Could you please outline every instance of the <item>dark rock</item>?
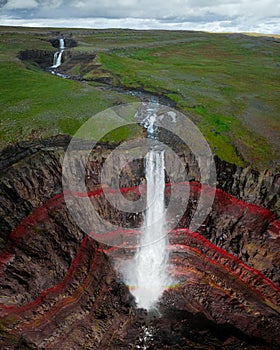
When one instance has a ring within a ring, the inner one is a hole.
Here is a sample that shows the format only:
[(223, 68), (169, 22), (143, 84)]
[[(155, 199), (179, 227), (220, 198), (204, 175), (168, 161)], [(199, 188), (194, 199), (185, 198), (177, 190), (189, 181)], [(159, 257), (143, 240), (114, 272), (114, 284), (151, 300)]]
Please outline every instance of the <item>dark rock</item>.
[(52, 51), (33, 49), (35, 50), (31, 50), (19, 51), (18, 56), (18, 58), (22, 60), (22, 61), (26, 61), (28, 60), (36, 63), (40, 68), (44, 69), (47, 67), (51, 66), (53, 63), (54, 52)]
[[(70, 138), (62, 136), (48, 140), (34, 140), (27, 143), (10, 146), (1, 153), (0, 193), (1, 253), (0, 257), (1, 277), (0, 331), (2, 338), (0, 342), (1, 349), (138, 349), (248, 349), (255, 350), (278, 349), (280, 345), (279, 332), (279, 276), (279, 223), (273, 213), (277, 214), (279, 209), (279, 176), (268, 171), (260, 173), (249, 168), (243, 169), (216, 159), (218, 178), (218, 188), (212, 210), (199, 232), (194, 233), (186, 229), (199, 197), (201, 186), (197, 181), (200, 176), (195, 158), (184, 149), (175, 146), (186, 166), (188, 179), (193, 179), (190, 185), (190, 203), (178, 227), (170, 233), (170, 260), (176, 282), (172, 288), (166, 290), (158, 305), (158, 310), (147, 311), (135, 308), (135, 301), (113, 267), (112, 258), (130, 259), (135, 249), (124, 231), (121, 242), (130, 245), (130, 249), (118, 248), (112, 249), (88, 236), (78, 227), (66, 207), (61, 184), (61, 161)], [(100, 214), (115, 224), (141, 225), (142, 216), (119, 212), (108, 203), (100, 192), (100, 173), (104, 160), (116, 145), (100, 144), (91, 154), (86, 167), (86, 185), (95, 201)], [(120, 178), (121, 187), (126, 188), (123, 198), (137, 199), (139, 195), (138, 185), (143, 184), (143, 160), (132, 162), (123, 168)], [(90, 144), (77, 139), (77, 149), (81, 154), (89, 148)], [(173, 194), (180, 191), (182, 184), (177, 184)], [(112, 179), (112, 188), (117, 179)], [(179, 196), (176, 204), (180, 206)]]
[[(35, 50), (31, 50), (19, 51), (18, 56), (18, 58), (22, 60), (23, 61), (29, 61), (31, 64), (34, 63), (42, 69), (45, 70), (49, 68), (49, 67), (53, 65), (53, 61), (54, 55), (56, 51), (52, 51), (33, 49)], [(67, 59), (69, 57), (71, 57), (71, 52), (66, 50), (63, 53), (63, 61)]]
[[(78, 44), (76, 40), (72, 38), (63, 38), (65, 43), (65, 48), (72, 48), (77, 46)], [(59, 38), (53, 38), (55, 39), (50, 39), (49, 41), (52, 45), (54, 47), (58, 49), (59, 49), (60, 44), (59, 42)]]

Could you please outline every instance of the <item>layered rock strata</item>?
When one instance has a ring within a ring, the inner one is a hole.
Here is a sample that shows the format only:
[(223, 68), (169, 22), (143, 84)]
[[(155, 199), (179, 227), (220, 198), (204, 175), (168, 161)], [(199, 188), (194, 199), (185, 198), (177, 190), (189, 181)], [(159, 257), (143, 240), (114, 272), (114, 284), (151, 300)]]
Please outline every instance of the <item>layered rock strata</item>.
[[(169, 233), (170, 271), (174, 279), (174, 285), (166, 290), (158, 306), (158, 312), (150, 313), (137, 309), (128, 288), (123, 283), (114, 263), (124, 262), (134, 255), (138, 232), (134, 227), (141, 227), (142, 215), (133, 216), (118, 211), (107, 202), (100, 185), (100, 170), (112, 146), (100, 145), (92, 154), (86, 168), (86, 179), (89, 198), (102, 215), (121, 228), (116, 232), (108, 232), (108, 243), (117, 236), (122, 237), (118, 249), (96, 241), (94, 227), (90, 235), (86, 235), (77, 225), (67, 209), (61, 185), (61, 162), (68, 140), (62, 137), (47, 141), (14, 146), (2, 153), (0, 158), (2, 167), (0, 183), (1, 195), (0, 211), (1, 215), (1, 348), (6, 349), (158, 349), (234, 349), (238, 348), (257, 349), (278, 349), (280, 344), (279, 333), (280, 322), (279, 313), (279, 222), (277, 218), (277, 176), (267, 173), (260, 174), (217, 161), (218, 186), (211, 212), (198, 232), (192, 232), (187, 228), (199, 197), (202, 185), (195, 181), (195, 171), (191, 161), (187, 164), (189, 181), (166, 185), (166, 198), (171, 193), (179, 198), (183, 186), (190, 186), (190, 198), (188, 206), (178, 225)], [(120, 181), (124, 198), (134, 200), (146, 192), (143, 177), (143, 165), (141, 161), (132, 163), (124, 169)], [(237, 198), (225, 192), (230, 186), (232, 192), (242, 188)], [(270, 210), (258, 206), (270, 202)], [(213, 195), (214, 188), (208, 188), (209, 195)], [(249, 199), (256, 204), (246, 202), (240, 198)], [(114, 194), (115, 188), (104, 189)], [(182, 159), (191, 158), (184, 153)], [(275, 200), (269, 201), (271, 194)]]

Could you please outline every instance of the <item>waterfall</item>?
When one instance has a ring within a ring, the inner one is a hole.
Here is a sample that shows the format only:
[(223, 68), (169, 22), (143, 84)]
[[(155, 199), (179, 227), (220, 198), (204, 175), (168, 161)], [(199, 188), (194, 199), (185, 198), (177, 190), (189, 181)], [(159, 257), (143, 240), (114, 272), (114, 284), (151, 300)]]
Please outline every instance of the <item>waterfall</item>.
[(65, 43), (63, 38), (60, 38), (59, 41), (59, 51), (55, 52), (53, 61), (53, 65), (49, 68), (57, 68), (61, 65), (62, 61), (62, 57), (65, 47)]
[(55, 53), (54, 55), (53, 66), (50, 68), (57, 68), (61, 65), (63, 50), (60, 51)]
[(130, 291), (135, 297), (138, 307), (149, 310), (153, 307), (169, 284), (169, 278), (166, 270), (168, 259), (168, 253), (166, 247), (168, 243), (167, 231), (165, 233), (165, 174), (164, 153), (155, 137), (156, 132), (155, 121), (156, 115), (153, 110), (147, 109), (148, 115), (144, 121), (144, 125), (147, 129), (149, 137), (150, 148), (145, 157), (145, 173), (147, 188), (147, 201), (142, 234), (137, 251), (134, 258), (132, 282), (134, 286)]
[(140, 246), (137, 251), (135, 256), (136, 276), (136, 288), (133, 292), (138, 306), (149, 310), (159, 298), (166, 287), (167, 281), (166, 267), (168, 256), (166, 249), (167, 242), (167, 236), (164, 231), (165, 229), (165, 202), (164, 197), (165, 183), (164, 160), (164, 151), (151, 149), (146, 156), (145, 160), (147, 189), (147, 208), (144, 223), (144, 233), (140, 240)]
[(63, 50), (65, 47), (65, 42), (63, 38), (60, 38), (59, 41), (59, 46), (60, 50)]

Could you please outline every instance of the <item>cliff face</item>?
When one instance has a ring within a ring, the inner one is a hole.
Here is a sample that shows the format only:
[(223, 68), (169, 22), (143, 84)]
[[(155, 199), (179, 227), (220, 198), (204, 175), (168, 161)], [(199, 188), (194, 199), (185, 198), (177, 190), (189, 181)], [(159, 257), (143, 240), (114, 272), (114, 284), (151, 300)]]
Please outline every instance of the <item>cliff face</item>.
[[(249, 165), (244, 168), (226, 162), (215, 156), (215, 164), (217, 176), (217, 180), (216, 187), (234, 196), (247, 202), (267, 208), (275, 214), (278, 219), (280, 216), (280, 174), (267, 170), (261, 172), (254, 169)], [(186, 165), (189, 180), (201, 181), (200, 170), (197, 161), (194, 156), (186, 146), (182, 146), (182, 143), (172, 134), (167, 131), (160, 131), (160, 140), (172, 148), (180, 157)], [(170, 164), (170, 169), (176, 169), (178, 168)], [(171, 177), (176, 177), (176, 174), (170, 173)], [(204, 159), (205, 163), (209, 160)]]
[[(76, 47), (78, 44), (76, 40), (72, 38), (66, 37), (68, 38), (64, 38), (65, 47), (70, 48)], [(54, 39), (49, 40), (53, 47), (58, 48), (59, 48), (60, 44), (60, 43), (58, 38), (54, 38)], [(58, 35), (59, 37), (59, 34)]]
[[(55, 49), (56, 47), (56, 51), (50, 50), (41, 50), (37, 49), (27, 50), (23, 50), (18, 52), (18, 58), (23, 61), (28, 61), (33, 64), (35, 63), (37, 65), (42, 69), (48, 69), (51, 65), (52, 67), (54, 55), (57, 50), (59, 50), (60, 42), (59, 44), (59, 39), (55, 38), (56, 39), (51, 39), (50, 42)], [(68, 58), (72, 57), (73, 53), (69, 50), (66, 50), (77, 46), (77, 42), (73, 39), (69, 38), (65, 38), (64, 41), (65, 45), (65, 49), (63, 55), (63, 61), (67, 60)]]
[[(95, 80), (89, 73), (97, 69), (101, 65), (96, 65), (94, 62), (94, 58), (96, 57), (96, 53), (88, 54), (90, 53), (78, 52), (70, 49), (77, 46), (77, 42), (73, 39), (69, 38), (65, 38), (64, 41), (65, 46), (62, 57), (63, 69), (62, 71), (60, 67), (56, 68), (63, 73), (65, 77), (69, 79), (80, 80)], [(27, 50), (23, 50), (18, 52), (18, 58), (24, 62), (28, 62), (33, 65), (35, 64), (39, 67), (44, 70), (48, 69), (53, 65), (54, 55), (59, 49), (59, 39), (53, 39), (49, 41), (56, 50), (41, 50), (37, 49)]]
[[(34, 63), (37, 65), (42, 69), (45, 70), (54, 64), (53, 63), (54, 55), (56, 51), (47, 50), (43, 50), (33, 49), (35, 50), (31, 50), (19, 51), (18, 56), (18, 58), (22, 60), (23, 62), (28, 61), (30, 61), (33, 65)], [(66, 50), (63, 53), (63, 61), (67, 59), (72, 56), (71, 52)]]
[[(12, 146), (0, 155), (1, 176), (0, 181), (1, 202), (0, 209), (1, 239), (0, 244), (1, 302), (1, 348), (6, 349), (135, 349), (139, 348), (192, 349), (232, 349), (236, 348), (259, 349), (276, 349), (280, 346), (279, 331), (279, 270), (279, 223), (276, 218), (279, 213), (279, 177), (268, 172), (260, 174), (249, 169), (241, 169), (216, 159), (219, 189), (215, 192), (215, 201), (207, 220), (196, 234), (187, 229), (201, 191), (196, 163), (185, 151), (180, 154), (188, 169), (188, 179), (192, 180), (190, 184), (185, 181), (174, 185), (173, 194), (180, 193), (183, 186), (190, 186), (190, 200), (186, 211), (178, 225), (170, 234), (170, 270), (176, 281), (175, 285), (165, 292), (159, 304), (159, 315), (136, 309), (134, 301), (113, 265), (113, 261), (129, 259), (136, 249), (131, 243), (129, 250), (122, 247), (132, 238), (123, 232), (120, 247), (113, 249), (88, 236), (79, 228), (67, 209), (62, 191), (61, 162), (69, 139), (63, 137)], [(118, 212), (105, 201), (99, 188), (101, 168), (113, 145), (100, 145), (92, 153), (86, 169), (86, 186), (102, 215), (115, 224), (123, 222), (141, 225), (142, 217)], [(139, 185), (144, 183), (143, 161), (134, 161), (124, 168), (120, 180), (124, 196), (133, 200), (139, 196)], [(166, 189), (167, 201), (169, 190), (167, 185)], [(112, 189), (116, 179), (112, 179)]]

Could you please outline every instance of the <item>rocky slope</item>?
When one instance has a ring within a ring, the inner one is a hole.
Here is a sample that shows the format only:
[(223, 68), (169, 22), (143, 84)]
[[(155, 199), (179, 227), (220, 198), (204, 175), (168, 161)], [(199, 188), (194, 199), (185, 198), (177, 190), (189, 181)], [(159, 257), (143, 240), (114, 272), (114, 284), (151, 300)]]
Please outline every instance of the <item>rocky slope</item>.
[[(242, 169), (216, 159), (218, 185), (213, 206), (207, 220), (196, 234), (187, 229), (201, 189), (196, 163), (186, 150), (181, 150), (180, 157), (186, 162), (188, 182), (184, 181), (173, 186), (173, 194), (180, 193), (183, 186), (190, 186), (190, 202), (179, 224), (170, 234), (170, 270), (176, 282), (172, 288), (166, 290), (158, 306), (158, 312), (150, 313), (137, 309), (128, 288), (122, 282), (115, 265), (130, 258), (134, 253), (135, 236), (131, 228), (141, 224), (142, 216), (121, 213), (107, 203), (99, 187), (101, 167), (115, 145), (100, 144), (92, 153), (86, 167), (86, 184), (92, 201), (96, 202), (99, 211), (114, 224), (126, 222), (128, 227), (122, 228), (122, 242), (117, 249), (96, 241), (93, 234), (89, 237), (79, 228), (67, 209), (62, 191), (62, 180), (61, 164), (69, 138), (58, 137), (49, 140), (37, 141), (11, 146), (0, 154), (1, 177), (0, 182), (1, 201), (0, 206), (1, 239), (0, 243), (1, 291), (1, 348), (6, 349), (183, 349), (278, 349), (280, 344), (279, 333), (280, 322), (279, 313), (279, 226), (279, 176), (265, 172), (260, 174), (248, 168)], [(124, 198), (137, 199), (140, 194), (138, 185), (143, 183), (143, 161), (131, 162), (123, 171), (120, 181)], [(170, 188), (170, 183), (166, 188), (167, 202)], [(124, 244), (130, 248), (123, 249)]]

